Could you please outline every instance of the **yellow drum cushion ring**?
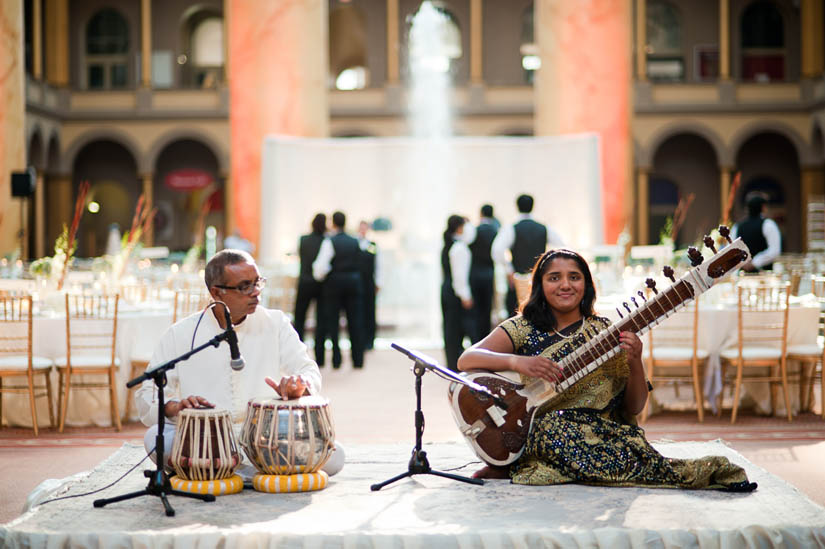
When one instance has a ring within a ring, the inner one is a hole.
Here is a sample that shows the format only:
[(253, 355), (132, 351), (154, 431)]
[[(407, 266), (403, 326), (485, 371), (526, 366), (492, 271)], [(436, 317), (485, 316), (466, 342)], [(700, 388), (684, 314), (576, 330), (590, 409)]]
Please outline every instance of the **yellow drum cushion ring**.
[(238, 493), (243, 490), (243, 480), (239, 475), (235, 474), (225, 479), (215, 480), (206, 480), (202, 481), (181, 479), (177, 475), (170, 477), (170, 483), (173, 489), (191, 493), (204, 494), (211, 494), (215, 496)]
[(304, 473), (289, 475), (274, 475), (258, 474), (254, 475), (252, 481), (254, 489), (261, 492), (276, 493), (306, 492), (324, 489), (327, 485), (329, 477), (326, 472), (321, 471), (313, 473)]

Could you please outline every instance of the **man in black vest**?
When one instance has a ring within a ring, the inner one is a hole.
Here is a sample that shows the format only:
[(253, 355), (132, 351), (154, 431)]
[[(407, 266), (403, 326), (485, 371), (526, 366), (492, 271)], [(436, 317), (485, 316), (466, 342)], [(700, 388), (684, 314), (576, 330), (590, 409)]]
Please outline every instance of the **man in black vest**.
[(316, 320), (314, 344), (315, 348), (315, 358), (319, 367), (324, 365), (324, 334), (322, 318), (323, 301), (322, 296), (322, 283), (314, 279), (312, 272), (312, 265), (319, 253), (326, 229), (326, 216), (322, 213), (318, 213), (312, 221), (312, 233), (300, 237), (299, 242), (300, 272), (297, 289), (294, 319), (294, 326), (300, 339), (304, 342), (304, 335), (306, 315), (310, 303), (315, 299), (315, 316)]
[(773, 261), (781, 252), (781, 234), (777, 224), (772, 219), (764, 217), (764, 211), (767, 200), (764, 194), (757, 192), (750, 192), (746, 197), (746, 206), (748, 213), (746, 218), (740, 222), (735, 224), (731, 232), (731, 238), (741, 237), (751, 252), (751, 259), (741, 268), (748, 272), (753, 272), (772, 269)]
[(376, 295), (379, 288), (377, 281), (377, 247), (375, 243), (367, 238), (367, 232), (370, 224), (361, 220), (358, 231), (358, 240), (361, 253), (359, 265), (363, 292), (364, 303), (363, 307), (365, 328), (364, 333), (364, 350), (373, 350), (376, 331)]
[[(493, 259), (504, 267), (508, 280), (508, 290), (506, 298), (506, 307), (509, 315), (516, 314), (519, 305), (516, 294), (514, 273), (525, 274), (530, 273), (537, 258), (549, 247), (559, 247), (564, 245), (561, 238), (556, 232), (533, 219), (531, 214), (533, 207), (533, 198), (529, 195), (523, 194), (518, 197), (516, 202), (519, 213), (517, 220), (513, 225), (506, 225), (500, 230), (493, 243), (491, 252)], [(509, 250), (511, 261), (506, 258)]]
[(491, 319), (494, 291), (494, 264), (491, 254), (492, 244), (498, 232), (498, 225), (493, 216), (493, 206), (486, 204), (481, 207), (481, 218), (475, 232), (475, 238), (469, 247), (471, 254), (471, 261), (469, 278), (473, 302), (474, 332), (471, 336), (473, 344), (482, 339), (491, 331)]
[(333, 214), (332, 219), (334, 233), (323, 241), (317, 257), (313, 264), (313, 277), (319, 281), (325, 280), (323, 295), (325, 303), (325, 319), (326, 331), (333, 343), (333, 368), (339, 368), (342, 362), (340, 350), (338, 345), (339, 319), (341, 308), (345, 311), (351, 346), (353, 366), (360, 369), (363, 365), (364, 338), (362, 283), (359, 268), (360, 248), (357, 239), (344, 232), (346, 218), (344, 213), (338, 211)]

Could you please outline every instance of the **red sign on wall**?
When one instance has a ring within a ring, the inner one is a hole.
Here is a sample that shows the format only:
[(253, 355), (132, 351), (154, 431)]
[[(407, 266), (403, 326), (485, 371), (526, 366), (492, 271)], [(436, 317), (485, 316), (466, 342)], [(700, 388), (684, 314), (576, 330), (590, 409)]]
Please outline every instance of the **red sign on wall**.
[(164, 183), (167, 187), (177, 191), (183, 191), (181, 192), (203, 189), (213, 182), (214, 178), (212, 174), (206, 171), (197, 169), (181, 169), (169, 172), (164, 179)]

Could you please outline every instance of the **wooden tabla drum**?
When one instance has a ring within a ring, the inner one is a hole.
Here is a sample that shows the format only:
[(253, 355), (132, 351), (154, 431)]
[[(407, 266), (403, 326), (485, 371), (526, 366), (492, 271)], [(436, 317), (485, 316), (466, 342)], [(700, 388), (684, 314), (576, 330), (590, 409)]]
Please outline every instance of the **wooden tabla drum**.
[(230, 413), (224, 410), (187, 408), (181, 411), (178, 416), (176, 432), (168, 462), (179, 478), (187, 480), (220, 480), (232, 476), (241, 459), (232, 424)]
[(334, 430), (327, 399), (317, 396), (306, 396), (295, 400), (265, 399), (252, 399), (248, 402), (247, 415), (240, 434), (240, 443), (249, 459), (262, 474), (269, 475), (291, 475), (301, 473), (312, 473), (318, 470), (328, 461), (334, 450)]

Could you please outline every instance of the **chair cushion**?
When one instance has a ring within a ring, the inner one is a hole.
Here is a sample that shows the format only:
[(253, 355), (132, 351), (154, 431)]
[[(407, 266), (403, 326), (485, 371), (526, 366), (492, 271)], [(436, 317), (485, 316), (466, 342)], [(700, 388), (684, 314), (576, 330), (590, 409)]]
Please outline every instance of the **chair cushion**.
[[(85, 367), (92, 368), (108, 367), (111, 363), (111, 355), (96, 355), (73, 355), (71, 360), (73, 368), (81, 368)], [(63, 356), (56, 359), (55, 362), (58, 368), (66, 368), (67, 356)], [(120, 362), (119, 358), (116, 355), (115, 360), (115, 366), (119, 366)]]
[(811, 356), (818, 357), (823, 354), (823, 347), (812, 342), (811, 344), (803, 344), (788, 346), (787, 351), (788, 355), (801, 356)]
[[(26, 370), (28, 366), (28, 355), (17, 355), (15, 356), (6, 356), (0, 357), (0, 369), (13, 369)], [(38, 370), (51, 368), (54, 364), (52, 360), (43, 357), (33, 356), (32, 359), (33, 368)]]
[[(654, 360), (669, 361), (683, 361), (688, 362), (692, 359), (693, 351), (692, 347), (682, 347), (654, 346), (652, 353)], [(697, 358), (702, 361), (708, 357), (708, 352), (703, 349), (697, 349)]]
[[(772, 359), (779, 360), (782, 354), (780, 349), (769, 347), (754, 347), (743, 347), (742, 355), (745, 360), (757, 360), (761, 359), (765, 360)], [(722, 358), (729, 360), (734, 360), (738, 359), (738, 348), (729, 348), (724, 350), (720, 353)]]

